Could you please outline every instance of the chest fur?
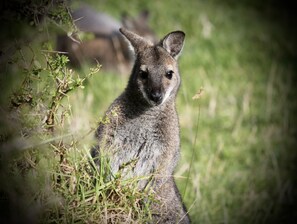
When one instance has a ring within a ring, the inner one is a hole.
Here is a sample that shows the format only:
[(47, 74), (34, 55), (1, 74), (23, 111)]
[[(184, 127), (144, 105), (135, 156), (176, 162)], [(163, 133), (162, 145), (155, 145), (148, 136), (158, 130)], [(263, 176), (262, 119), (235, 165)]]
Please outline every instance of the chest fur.
[[(145, 176), (155, 172), (161, 171), (164, 163), (174, 167), (176, 162), (175, 156), (168, 157), (168, 155), (177, 155), (179, 147), (179, 132), (177, 119), (169, 119), (161, 116), (152, 116), (144, 115), (116, 125), (110, 133), (112, 137), (111, 141), (112, 147), (110, 147), (111, 159), (111, 169), (114, 174), (120, 171), (129, 177), (134, 176)], [(166, 168), (166, 170), (172, 170), (167, 168)]]

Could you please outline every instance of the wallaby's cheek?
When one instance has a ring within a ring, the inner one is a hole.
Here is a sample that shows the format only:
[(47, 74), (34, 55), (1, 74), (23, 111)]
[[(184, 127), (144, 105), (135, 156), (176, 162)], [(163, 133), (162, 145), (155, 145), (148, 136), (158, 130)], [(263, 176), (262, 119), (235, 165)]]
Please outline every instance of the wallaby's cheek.
[(150, 104), (152, 103), (150, 102), (146, 89), (147, 91), (147, 86), (145, 85), (147, 85), (145, 81), (141, 81), (139, 80), (137, 81), (139, 89), (141, 92), (144, 99)]
[(176, 87), (178, 81), (176, 77), (177, 76), (173, 76), (171, 80), (168, 80), (164, 79), (163, 81), (164, 93), (164, 97), (162, 103), (163, 104), (170, 96), (175, 88), (175, 85)]
[(165, 94), (163, 99), (162, 104), (168, 99), (172, 92), (173, 88), (173, 86), (170, 86), (167, 90)]

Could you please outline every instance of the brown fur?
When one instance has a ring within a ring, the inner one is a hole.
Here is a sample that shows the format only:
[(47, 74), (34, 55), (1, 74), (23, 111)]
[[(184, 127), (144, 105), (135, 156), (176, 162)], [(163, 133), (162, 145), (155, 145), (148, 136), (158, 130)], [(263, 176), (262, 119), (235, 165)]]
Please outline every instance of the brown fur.
[[(99, 158), (103, 155), (109, 156), (111, 172), (114, 174), (121, 172), (123, 178), (153, 176), (153, 181), (149, 183), (146, 179), (139, 182), (139, 188), (142, 189), (148, 185), (154, 192), (159, 202), (152, 203), (153, 223), (190, 223), (189, 218), (180, 196), (173, 177), (173, 173), (179, 159), (180, 151), (179, 125), (178, 118), (175, 106), (175, 98), (180, 85), (180, 77), (178, 69), (177, 59), (182, 49), (185, 35), (182, 31), (178, 31), (172, 32), (167, 35), (156, 45), (137, 35), (125, 29), (121, 29), (122, 34), (129, 40), (135, 50), (136, 58), (134, 66), (127, 86), (125, 90), (111, 105), (105, 116), (109, 118), (109, 122), (100, 125), (97, 130), (96, 135), (99, 144), (92, 150), (92, 156)], [(124, 164), (128, 164), (134, 162), (133, 169), (121, 168)], [(95, 161), (100, 166), (100, 159)]]

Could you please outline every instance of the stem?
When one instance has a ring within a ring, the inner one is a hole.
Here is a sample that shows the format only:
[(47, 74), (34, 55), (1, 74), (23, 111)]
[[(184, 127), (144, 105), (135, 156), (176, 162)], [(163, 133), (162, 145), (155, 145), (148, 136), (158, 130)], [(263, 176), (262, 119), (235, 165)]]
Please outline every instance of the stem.
[(183, 197), (185, 197), (186, 192), (189, 181), (190, 175), (190, 171), (191, 171), (194, 160), (195, 150), (195, 148), (198, 136), (199, 123), (200, 119), (200, 104), (198, 104), (198, 110), (196, 126), (196, 131), (193, 145), (192, 150), (190, 165), (189, 167), (187, 176), (186, 181), (186, 185), (184, 191)]

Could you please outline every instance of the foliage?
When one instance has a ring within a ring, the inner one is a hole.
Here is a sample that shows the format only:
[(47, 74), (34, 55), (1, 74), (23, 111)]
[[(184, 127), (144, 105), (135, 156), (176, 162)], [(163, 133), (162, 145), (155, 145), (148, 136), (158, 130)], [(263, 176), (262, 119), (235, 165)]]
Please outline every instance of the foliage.
[[(67, 64), (69, 60), (66, 56), (54, 51), (52, 39), (41, 37), (29, 42), (20, 40), (8, 60), (8, 73), (15, 78), (5, 90), (6, 93), (1, 106), (2, 113), (1, 124), (1, 149), (0, 160), (1, 169), (0, 178), (7, 181), (1, 183), (0, 189), (1, 197), (1, 215), (6, 222), (43, 223), (70, 223), (74, 222), (95, 223), (102, 221), (115, 223), (139, 220), (148, 220), (150, 216), (148, 205), (152, 199), (151, 192), (139, 192), (136, 187), (137, 180), (133, 179), (123, 181), (119, 175), (110, 181), (103, 170), (108, 170), (108, 163), (102, 161), (101, 168), (98, 172), (89, 152), (92, 142), (86, 139), (94, 130), (95, 126), (78, 132), (72, 128), (73, 118), (70, 100), (70, 96), (84, 89), (85, 82), (99, 72), (100, 65), (91, 68), (86, 72), (79, 72), (69, 68)], [(42, 24), (42, 29), (51, 29), (51, 20), (55, 25), (71, 27), (69, 20), (65, 20), (65, 16), (70, 10), (63, 4), (56, 8), (49, 10), (49, 18), (43, 18), (49, 22)], [(34, 31), (37, 37), (43, 34), (38, 31), (39, 24), (34, 24), (38, 27)], [(7, 208), (6, 204), (11, 204)]]

